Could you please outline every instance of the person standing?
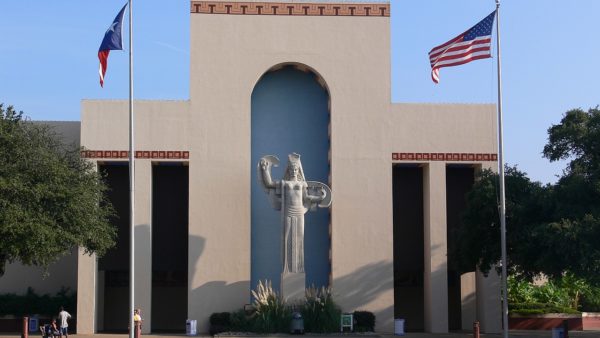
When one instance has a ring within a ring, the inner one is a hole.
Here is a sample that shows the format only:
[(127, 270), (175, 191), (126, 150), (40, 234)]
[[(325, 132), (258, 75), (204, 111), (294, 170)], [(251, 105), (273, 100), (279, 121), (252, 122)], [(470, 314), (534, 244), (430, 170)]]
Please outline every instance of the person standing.
[(134, 309), (134, 314), (133, 321), (134, 319), (134, 324), (137, 325), (141, 326), (142, 321), (141, 314), (141, 310), (139, 309)]
[(141, 326), (142, 322), (141, 311), (139, 308), (134, 310), (134, 314), (133, 318), (135, 331), (135, 337), (139, 337), (141, 334)]
[(63, 306), (60, 306), (60, 311), (58, 315), (58, 319), (60, 322), (59, 337), (62, 338), (63, 334), (66, 338), (68, 338), (68, 321), (71, 317), (71, 315), (66, 311), (65, 311)]

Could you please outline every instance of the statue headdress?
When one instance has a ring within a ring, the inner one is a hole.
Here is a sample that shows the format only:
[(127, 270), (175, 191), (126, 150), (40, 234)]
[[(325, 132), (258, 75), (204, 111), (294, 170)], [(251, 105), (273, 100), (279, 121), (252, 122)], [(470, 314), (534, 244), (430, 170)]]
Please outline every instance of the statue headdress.
[(283, 180), (289, 180), (291, 179), (290, 170), (291, 166), (294, 165), (298, 167), (298, 179), (302, 181), (306, 181), (303, 171), (302, 165), (300, 159), (300, 154), (294, 153), (288, 155), (288, 164), (283, 177)]

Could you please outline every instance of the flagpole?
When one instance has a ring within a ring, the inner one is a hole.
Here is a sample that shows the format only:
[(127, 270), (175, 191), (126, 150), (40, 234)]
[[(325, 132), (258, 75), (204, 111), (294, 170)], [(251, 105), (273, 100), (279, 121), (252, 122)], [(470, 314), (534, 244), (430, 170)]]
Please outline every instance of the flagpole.
[(502, 259), (501, 266), (502, 310), (503, 338), (508, 338), (508, 310), (507, 287), (507, 263), (506, 240), (506, 219), (505, 215), (506, 211), (505, 200), (505, 180), (503, 152), (503, 133), (502, 94), (501, 67), (500, 32), (500, 0), (496, 0), (496, 16), (497, 46), (498, 97), (497, 109), (498, 111), (498, 161), (500, 200), (499, 212), (500, 216), (501, 234), (501, 253)]
[(129, 0), (129, 87), (129, 166), (130, 188), (130, 273), (129, 328), (129, 337), (134, 338), (136, 330), (133, 319), (135, 304), (135, 165), (134, 130), (133, 94), (133, 47), (132, 0)]

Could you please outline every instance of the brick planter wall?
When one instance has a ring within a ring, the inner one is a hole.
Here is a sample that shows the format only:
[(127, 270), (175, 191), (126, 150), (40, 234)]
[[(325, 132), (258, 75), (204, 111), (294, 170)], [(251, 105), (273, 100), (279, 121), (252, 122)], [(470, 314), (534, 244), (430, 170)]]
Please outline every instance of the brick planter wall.
[(594, 312), (583, 312), (582, 314), (583, 326), (583, 330), (600, 330), (600, 313)]
[(509, 319), (509, 329), (522, 330), (550, 330), (553, 328), (562, 327), (564, 320), (568, 320), (568, 326), (569, 330), (583, 330), (583, 321), (581, 315), (571, 315), (557, 313), (553, 314), (536, 315), (524, 316), (511, 316)]

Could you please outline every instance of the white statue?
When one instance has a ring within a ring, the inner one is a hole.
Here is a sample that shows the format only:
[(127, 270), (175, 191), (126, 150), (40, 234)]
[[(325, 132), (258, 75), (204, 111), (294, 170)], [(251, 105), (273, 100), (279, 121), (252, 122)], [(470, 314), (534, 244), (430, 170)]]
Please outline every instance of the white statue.
[(283, 262), (283, 273), (304, 273), (304, 214), (309, 210), (315, 210), (317, 206), (323, 208), (329, 207), (331, 203), (331, 191), (327, 185), (323, 183), (305, 180), (299, 154), (293, 153), (289, 156), (288, 166), (282, 181), (273, 181), (271, 177), (271, 167), (279, 165), (279, 160), (276, 156), (268, 155), (261, 158), (258, 165), (258, 179), (269, 196), (273, 206), (277, 210), (282, 210), (283, 236), (282, 258)]

